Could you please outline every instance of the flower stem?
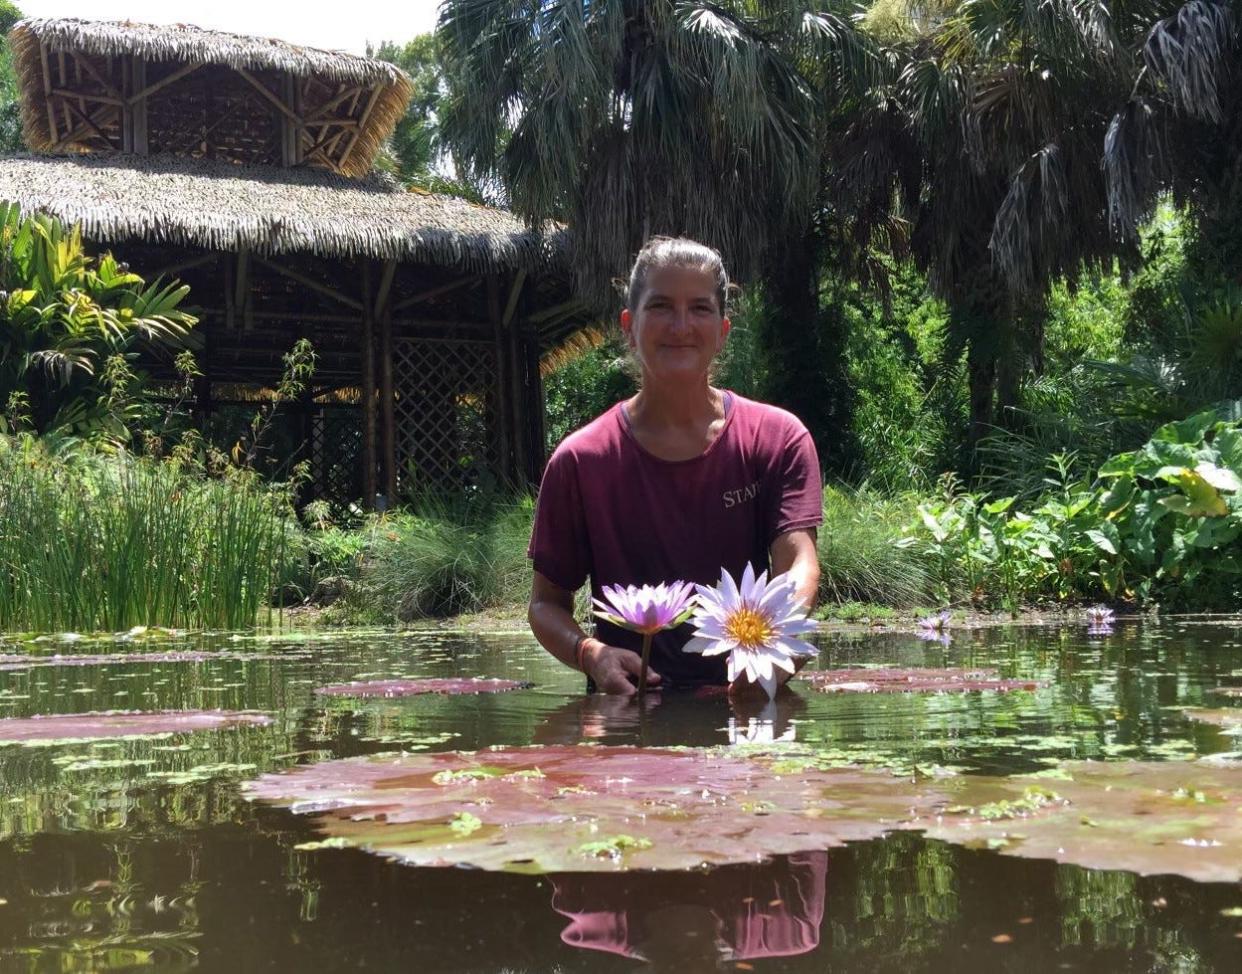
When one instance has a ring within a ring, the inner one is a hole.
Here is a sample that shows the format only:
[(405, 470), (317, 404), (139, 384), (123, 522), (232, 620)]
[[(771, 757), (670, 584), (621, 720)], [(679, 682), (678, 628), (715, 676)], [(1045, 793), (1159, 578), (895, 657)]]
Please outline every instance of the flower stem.
[(641, 656), (641, 664), (638, 688), (638, 697), (641, 699), (646, 695), (648, 666), (653, 635), (647, 632), (643, 637)]

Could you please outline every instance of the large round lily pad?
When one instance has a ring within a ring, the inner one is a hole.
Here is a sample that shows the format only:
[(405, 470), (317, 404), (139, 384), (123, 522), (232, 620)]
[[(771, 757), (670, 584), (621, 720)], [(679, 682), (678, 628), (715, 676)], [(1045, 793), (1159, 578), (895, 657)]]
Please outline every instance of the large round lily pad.
[(897, 830), (920, 830), (935, 838), (1012, 855), (1148, 874), (1176, 874), (1200, 881), (1242, 882), (1242, 768), (1195, 762), (1070, 762), (1053, 778), (963, 776), (933, 780), (860, 769), (825, 767), (814, 756), (732, 755), (728, 752), (573, 746), (343, 759), (264, 776), (244, 786), (248, 795), (312, 815), (326, 838), (312, 847), (360, 847), (419, 867), (465, 865), (496, 870), (571, 872), (631, 869), (687, 870), (705, 864), (752, 862), (777, 854), (823, 849)]
[(354, 682), (326, 686), (316, 689), (317, 694), (335, 696), (392, 698), (423, 694), (462, 695), (504, 692), (532, 687), (531, 683), (504, 679), (488, 678), (427, 678), (423, 679), (398, 679)]
[(257, 712), (213, 710), (209, 711), (162, 711), (150, 712), (116, 711), (50, 715), (0, 719), (0, 745), (7, 743), (25, 743), (144, 736), (220, 729), (248, 725), (265, 725), (271, 723), (271, 717)]
[(571, 872), (628, 869), (686, 870), (705, 864), (752, 862), (776, 854), (823, 848), (880, 836), (889, 829), (929, 815), (949, 800), (933, 783), (895, 785), (891, 774), (850, 768), (823, 770), (801, 764), (784, 770), (780, 761), (735, 757), (713, 752), (574, 745), (570, 746), (342, 759), (263, 776), (245, 786), (248, 795), (313, 815), (331, 846), (356, 846), (418, 866), (466, 865), (496, 870)]
[(858, 668), (805, 671), (798, 676), (822, 692), (839, 693), (952, 692), (1032, 690), (1047, 684), (1037, 680), (1001, 678), (994, 668), (918, 668)]

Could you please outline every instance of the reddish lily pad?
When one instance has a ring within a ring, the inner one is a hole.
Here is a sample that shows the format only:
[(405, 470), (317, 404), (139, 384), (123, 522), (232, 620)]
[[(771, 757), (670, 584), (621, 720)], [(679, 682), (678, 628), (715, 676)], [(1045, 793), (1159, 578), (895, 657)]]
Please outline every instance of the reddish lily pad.
[(1183, 708), (1182, 712), (1188, 719), (1217, 726), (1226, 731), (1242, 730), (1242, 708), (1221, 708), (1217, 709), (1201, 708)]
[(823, 692), (834, 693), (956, 692), (989, 691), (1033, 690), (1046, 685), (1043, 681), (1024, 679), (1002, 679), (996, 670), (987, 668), (853, 668), (802, 672), (799, 677)]
[(1204, 882), (1237, 882), (1242, 880), (1242, 768), (1199, 762), (1082, 762), (1061, 765), (1070, 780), (1029, 781), (961, 776), (950, 784), (963, 790), (960, 799), (927, 833), (930, 837), (992, 849), (1008, 855), (1077, 864), (1086, 868), (1130, 871), (1144, 875), (1173, 874)]
[(426, 679), (399, 679), (355, 682), (319, 687), (315, 692), (322, 695), (359, 697), (377, 697), (392, 698), (423, 694), (460, 695), (503, 692), (529, 688), (534, 685), (528, 682), (490, 678), (430, 678)]
[(701, 751), (575, 745), (342, 759), (266, 775), (245, 786), (248, 795), (312, 815), (332, 845), (347, 844), (418, 866), (470, 866), (494, 870), (583, 872), (631, 869), (686, 870), (702, 865), (758, 861), (770, 855), (824, 848), (877, 837), (891, 829), (928, 816), (949, 801), (944, 791), (930, 782), (895, 784), (892, 775), (853, 768), (823, 770), (801, 764), (782, 773), (780, 762)]
[(54, 655), (0, 654), (0, 672), (24, 670), (43, 667), (68, 667), (139, 663), (163, 663), (202, 662), (219, 658), (219, 654), (191, 651), (170, 651), (168, 652), (88, 654), (78, 655)]
[(589, 872), (637, 869), (684, 870), (704, 865), (759, 861), (769, 856), (827, 848), (900, 830), (919, 830), (934, 838), (1011, 855), (1145, 874), (1175, 874), (1206, 882), (1242, 882), (1242, 767), (1195, 762), (1069, 762), (1055, 780), (970, 776), (931, 780), (852, 768), (820, 768), (814, 758), (784, 759), (771, 755), (731, 756), (728, 752), (575, 746), (343, 759), (266, 775), (244, 786), (249, 796), (314, 816), (327, 848), (358, 847), (410, 864), (540, 872)]
[(46, 715), (0, 719), (0, 744), (147, 736), (270, 724), (273, 720), (268, 716), (257, 712), (216, 710), (212, 711), (161, 711), (151, 712), (117, 711)]

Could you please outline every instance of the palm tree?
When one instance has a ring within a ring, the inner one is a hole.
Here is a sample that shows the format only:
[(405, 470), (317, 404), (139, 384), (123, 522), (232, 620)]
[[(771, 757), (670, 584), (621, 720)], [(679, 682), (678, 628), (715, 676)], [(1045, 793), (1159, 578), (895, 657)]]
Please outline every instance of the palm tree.
[(831, 239), (821, 202), (823, 150), (843, 80), (866, 77), (874, 54), (848, 22), (817, 4), (756, 0), (717, 3), (623, 0), (520, 2), (512, 0), (446, 0), (438, 31), (452, 88), (441, 128), (459, 169), (473, 180), (497, 179), (507, 190), (507, 204), (535, 225), (552, 218), (572, 225), (579, 286), (602, 311), (616, 305), (615, 283), (645, 239), (654, 234), (689, 235), (718, 247), (741, 283), (762, 282), (781, 335), (775, 344), (796, 376), (781, 367), (783, 401), (803, 414), (823, 438), (836, 439), (849, 429), (845, 407), (831, 398), (845, 389), (815, 363), (840, 367), (841, 358), (820, 347), (820, 275)]
[(1132, 45), (1133, 84), (1109, 124), (1104, 153), (1110, 216), (1118, 233), (1132, 238), (1166, 191), (1192, 212), (1199, 236), (1189, 258), (1198, 276), (1242, 284), (1242, 173), (1237, 162), (1242, 156), (1242, 75), (1238, 64), (1242, 49), (1242, 18), (1236, 4), (1225, 0), (1153, 1), (1136, 44)]
[(1015, 404), (1024, 370), (1040, 365), (1045, 292), (1050, 281), (1117, 253), (1120, 243), (1108, 221), (1108, 185), (1099, 163), (1110, 108), (1133, 84), (1128, 54), (1140, 21), (1121, 4), (1094, 0), (967, 0), (950, 5), (911, 6), (906, 30), (894, 39), (891, 21), (881, 62), (886, 72), (850, 125), (834, 157), (835, 196), (841, 211), (864, 224), (890, 218), (885, 205), (894, 206), (910, 223), (910, 251), (934, 290), (951, 306), (954, 357), (965, 352), (970, 381), (972, 447)]

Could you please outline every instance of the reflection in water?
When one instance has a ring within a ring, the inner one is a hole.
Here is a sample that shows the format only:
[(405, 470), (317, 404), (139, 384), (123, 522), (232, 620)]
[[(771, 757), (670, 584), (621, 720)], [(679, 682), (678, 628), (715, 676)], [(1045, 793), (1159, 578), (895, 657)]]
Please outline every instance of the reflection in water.
[(548, 714), (535, 732), (533, 744), (570, 744), (584, 741), (610, 745), (637, 744), (656, 747), (785, 742), (794, 741), (798, 716), (806, 711), (806, 698), (785, 687), (771, 700), (764, 695), (729, 696), (722, 688), (709, 687), (691, 691), (672, 691), (648, 694), (645, 700), (597, 693), (573, 698), (558, 709)]
[(647, 961), (660, 969), (704, 970), (706, 965), (739, 960), (791, 956), (806, 953), (818, 947), (824, 910), (828, 853), (820, 851), (779, 857), (769, 862), (686, 874), (562, 874), (550, 876), (553, 886), (552, 907), (570, 920), (560, 936), (563, 942), (577, 948), (609, 952)]

